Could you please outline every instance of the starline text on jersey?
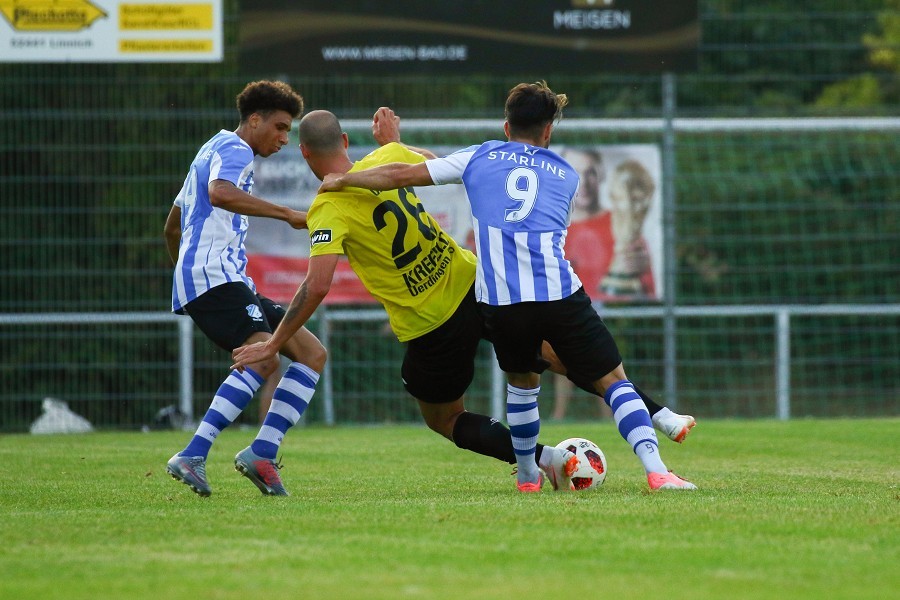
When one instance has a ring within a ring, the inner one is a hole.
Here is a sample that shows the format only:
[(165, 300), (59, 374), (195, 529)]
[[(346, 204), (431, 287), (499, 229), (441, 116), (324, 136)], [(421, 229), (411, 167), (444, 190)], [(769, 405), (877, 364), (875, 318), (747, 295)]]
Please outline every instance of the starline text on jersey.
[(530, 167), (544, 170), (562, 179), (566, 179), (566, 171), (558, 165), (537, 157), (514, 153), (501, 151), (489, 151), (487, 155), (488, 160), (493, 160), (510, 161), (520, 166)]

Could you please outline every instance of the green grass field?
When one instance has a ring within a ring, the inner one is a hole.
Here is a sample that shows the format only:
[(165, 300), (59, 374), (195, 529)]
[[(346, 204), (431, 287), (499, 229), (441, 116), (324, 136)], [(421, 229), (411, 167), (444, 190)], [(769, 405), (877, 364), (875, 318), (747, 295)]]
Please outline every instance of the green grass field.
[(251, 441), (254, 430), (227, 430), (215, 444), (208, 467), (213, 497), (201, 499), (165, 474), (165, 461), (189, 439), (188, 432), (110, 433), (63, 436), (0, 435), (0, 599), (92, 599), (415, 598), (464, 599), (541, 598), (692, 599), (715, 598), (855, 599), (895, 597), (900, 586), (898, 419), (873, 420), (702, 421), (682, 447), (662, 439), (660, 448), (668, 466), (701, 486), (696, 493), (649, 493), (639, 463), (609, 423), (544, 424), (541, 440), (555, 441), (575, 435), (591, 438), (606, 451), (610, 474), (601, 489), (585, 493), (518, 495), (507, 465), (460, 450), (421, 426), (296, 428), (285, 441), (283, 477), (291, 498), (264, 497), (233, 469), (232, 456)]

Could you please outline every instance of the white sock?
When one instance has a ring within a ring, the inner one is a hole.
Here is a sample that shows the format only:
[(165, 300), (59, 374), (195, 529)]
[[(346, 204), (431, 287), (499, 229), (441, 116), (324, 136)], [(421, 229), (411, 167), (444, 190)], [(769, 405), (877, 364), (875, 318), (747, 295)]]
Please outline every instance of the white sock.
[(666, 473), (668, 471), (659, 454), (658, 440), (648, 412), (640, 397), (627, 379), (610, 386), (606, 392), (605, 401), (612, 408), (614, 419), (621, 436), (632, 446), (634, 452), (641, 462), (646, 472)]

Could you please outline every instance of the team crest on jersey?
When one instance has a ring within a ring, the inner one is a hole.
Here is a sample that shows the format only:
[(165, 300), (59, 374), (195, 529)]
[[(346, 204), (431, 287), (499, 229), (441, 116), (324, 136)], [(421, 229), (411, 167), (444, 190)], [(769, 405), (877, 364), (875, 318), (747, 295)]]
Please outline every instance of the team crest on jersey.
[(332, 242), (332, 230), (328, 229), (320, 229), (313, 232), (310, 236), (311, 246), (314, 246), (318, 244)]
[(249, 304), (245, 308), (250, 318), (254, 321), (262, 321), (263, 317), (261, 309), (256, 304)]

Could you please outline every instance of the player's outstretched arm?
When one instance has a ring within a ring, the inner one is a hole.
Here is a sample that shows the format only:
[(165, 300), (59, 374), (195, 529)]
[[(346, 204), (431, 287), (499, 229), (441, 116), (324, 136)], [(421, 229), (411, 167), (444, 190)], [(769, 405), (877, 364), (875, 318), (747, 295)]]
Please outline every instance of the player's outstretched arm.
[(400, 131), (400, 118), (388, 107), (380, 107), (373, 116), (372, 131), (375, 141), (381, 146), (394, 142), (402, 144), (406, 148), (423, 156), (427, 159), (434, 159), (438, 156), (429, 150), (412, 146), (401, 142)]
[(164, 235), (166, 242), (167, 250), (173, 264), (177, 264), (179, 254), (179, 250), (181, 235), (181, 208), (174, 204), (167, 218), (164, 228)]
[(412, 164), (402, 163), (392, 163), (369, 169), (341, 174), (329, 174), (325, 176), (318, 192), (336, 191), (348, 187), (355, 187), (379, 191), (396, 189), (411, 186), (426, 186), (434, 184), (425, 163)]
[(215, 180), (209, 184), (209, 197), (212, 205), (242, 215), (272, 218), (284, 221), (296, 229), (306, 228), (306, 213), (269, 202), (243, 191), (227, 180)]
[(380, 146), (395, 142), (400, 143), (400, 118), (388, 107), (380, 107), (375, 113), (373, 117), (372, 130), (373, 137)]
[(242, 372), (245, 367), (257, 362), (268, 360), (278, 354), (283, 347), (309, 319), (328, 293), (339, 257), (336, 253), (311, 257), (306, 277), (299, 287), (282, 320), (269, 340), (239, 347), (233, 351), (232, 356), (234, 362), (231, 368)]

